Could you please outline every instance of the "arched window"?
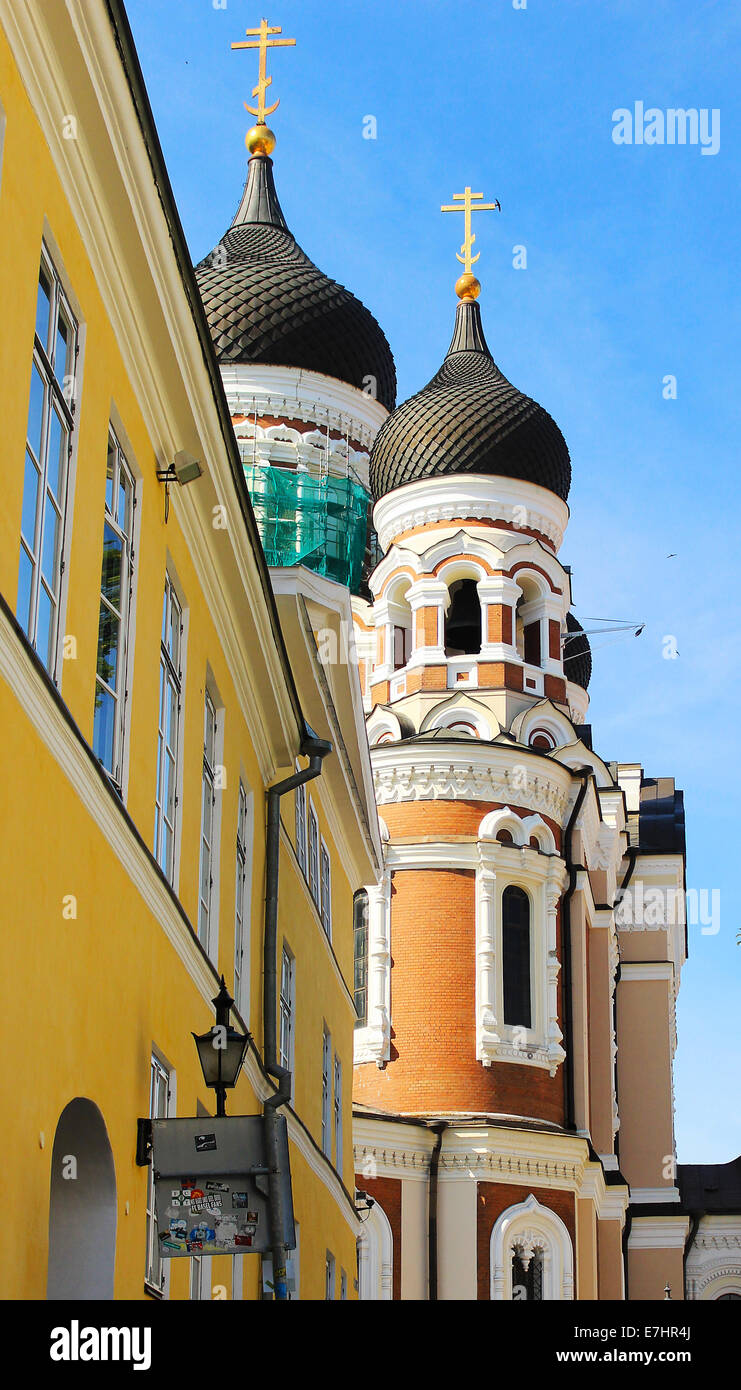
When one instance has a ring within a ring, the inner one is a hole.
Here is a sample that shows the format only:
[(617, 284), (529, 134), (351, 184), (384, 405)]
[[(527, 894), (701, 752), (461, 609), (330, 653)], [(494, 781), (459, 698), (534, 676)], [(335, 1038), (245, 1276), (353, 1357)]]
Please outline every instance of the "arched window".
[(357, 1018), (356, 1026), (367, 1026), (368, 966), (368, 893), (363, 889), (355, 894), (353, 908), (354, 940), (354, 999)]
[(572, 1241), (567, 1227), (555, 1211), (538, 1203), (531, 1192), (524, 1201), (503, 1211), (492, 1228), (490, 1244), (490, 1295), (493, 1300), (558, 1301), (574, 1299), (573, 1276), (574, 1263)]
[(510, 885), (504, 891), (502, 901), (502, 943), (504, 1024), (530, 1028), (532, 1023), (530, 951), (530, 904), (528, 896), (521, 888)]
[(481, 648), (481, 631), (482, 625), (481, 606), (477, 589), (477, 581), (471, 578), (456, 580), (450, 587), (450, 602), (445, 623), (445, 656), (471, 655), (479, 653)]

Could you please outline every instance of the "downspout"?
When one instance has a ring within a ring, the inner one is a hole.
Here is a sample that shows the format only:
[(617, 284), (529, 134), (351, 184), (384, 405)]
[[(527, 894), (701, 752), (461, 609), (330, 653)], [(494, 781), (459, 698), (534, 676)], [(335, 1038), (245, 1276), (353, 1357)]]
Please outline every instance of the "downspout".
[(446, 1122), (439, 1122), (429, 1126), (436, 1137), (430, 1160), (428, 1237), (429, 1237), (428, 1263), (429, 1273), (429, 1301), (438, 1301), (438, 1239), (437, 1224), (438, 1180), (439, 1164), (443, 1135), (448, 1126)]
[(564, 1094), (565, 1128), (572, 1131), (576, 1129), (574, 1114), (573, 1008), (572, 991), (571, 930), (570, 903), (576, 889), (578, 872), (572, 858), (572, 840), (576, 822), (585, 798), (591, 775), (591, 770), (574, 774), (581, 778), (581, 786), (567, 826), (565, 848), (566, 860), (569, 872), (569, 885), (562, 901), (563, 953), (563, 999), (566, 1054), (564, 1073)]
[(309, 766), (269, 788), (267, 795), (266, 880), (264, 948), (264, 993), (263, 997), (264, 1065), (266, 1072), (278, 1081), (278, 1090), (264, 1101), (266, 1160), (269, 1171), (268, 1188), (270, 1235), (273, 1264), (273, 1281), (276, 1300), (287, 1301), (287, 1291), (285, 1259), (285, 1214), (283, 1208), (277, 1117), (277, 1110), (291, 1099), (291, 1072), (279, 1064), (277, 1041), (277, 956), (280, 841), (280, 799), (288, 792), (321, 775), (323, 759), (332, 751), (332, 744), (307, 732), (301, 742), (300, 753), (309, 757)]
[(632, 1225), (632, 1212), (629, 1205), (626, 1212), (622, 1240), (622, 1249), (624, 1280), (624, 1301), (629, 1301), (629, 1264), (628, 1251), (629, 1241)]
[(706, 1213), (700, 1210), (691, 1212), (690, 1217), (690, 1227), (683, 1251), (683, 1295), (687, 1299), (687, 1275), (686, 1270), (688, 1257), (690, 1253), (696, 1237), (702, 1218)]

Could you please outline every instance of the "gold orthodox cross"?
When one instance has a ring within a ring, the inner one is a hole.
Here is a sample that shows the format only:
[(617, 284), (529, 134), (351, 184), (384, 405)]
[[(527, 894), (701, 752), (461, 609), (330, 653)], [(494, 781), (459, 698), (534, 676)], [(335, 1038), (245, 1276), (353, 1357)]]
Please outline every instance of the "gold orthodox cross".
[(473, 193), (470, 187), (466, 187), (464, 194), (453, 194), (454, 203), (450, 205), (442, 205), (441, 212), (464, 212), (465, 217), (464, 232), (464, 241), (461, 247), (461, 254), (456, 253), (456, 258), (463, 264), (466, 273), (471, 274), (473, 264), (477, 262), (480, 257), (480, 252), (476, 256), (472, 256), (472, 249), (476, 238), (471, 226), (471, 215), (473, 211), (494, 210), (502, 210), (498, 201), (488, 204), (477, 201), (483, 199), (483, 193)]
[(295, 39), (278, 39), (270, 36), (282, 34), (282, 27), (269, 27), (267, 20), (263, 18), (259, 28), (245, 31), (250, 42), (236, 42), (231, 44), (231, 49), (259, 49), (260, 56), (258, 85), (253, 89), (252, 95), (258, 98), (258, 108), (254, 109), (245, 102), (244, 104), (248, 112), (257, 117), (258, 124), (265, 124), (265, 118), (276, 110), (281, 101), (277, 100), (274, 105), (266, 108), (265, 101), (266, 92), (272, 83), (272, 77), (266, 75), (267, 49), (283, 46), (295, 46)]

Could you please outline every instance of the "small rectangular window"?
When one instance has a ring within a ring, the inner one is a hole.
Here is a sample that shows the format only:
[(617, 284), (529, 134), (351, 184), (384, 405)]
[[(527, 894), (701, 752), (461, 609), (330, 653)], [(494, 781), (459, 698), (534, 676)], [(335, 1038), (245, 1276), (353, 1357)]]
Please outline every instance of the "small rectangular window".
[(215, 786), (215, 757), (217, 722), (216, 709), (210, 693), (206, 689), (204, 703), (204, 748), (203, 753), (201, 839), (198, 937), (208, 951), (210, 946), (215, 839), (216, 809)]
[(342, 1171), (343, 1153), (342, 1100), (342, 1062), (335, 1051), (334, 1064), (334, 1122), (335, 1144), (335, 1166), (340, 1176)]
[[(166, 1285), (165, 1263), (160, 1256), (155, 1207), (153, 1171), (151, 1161), (148, 1172), (146, 1211), (146, 1252), (145, 1281), (153, 1289), (162, 1295)], [(152, 1119), (168, 1118), (170, 1087), (170, 1077), (166, 1068), (156, 1055), (152, 1054), (150, 1062), (150, 1097), (149, 1114)]]
[(299, 864), (305, 875), (307, 870), (306, 817), (306, 784), (300, 784), (295, 790), (295, 817), (296, 851)]
[(319, 834), (317, 817), (312, 803), (310, 801), (308, 826), (309, 832), (309, 843), (308, 847), (309, 855), (309, 887), (315, 902), (320, 905), (321, 890), (319, 874)]
[(174, 883), (176, 821), (178, 802), (177, 788), (181, 707), (182, 677), (181, 653), (183, 628), (181, 607), (169, 577), (166, 573), (164, 593), (161, 637), (158, 738), (155, 821), (154, 854), (169, 882)]
[(289, 1071), (293, 1072), (295, 990), (294, 959), (287, 947), (284, 944), (282, 954), (280, 996), (280, 1065)]
[(68, 473), (75, 426), (76, 371), (78, 331), (57, 272), (43, 247), (37, 294), (36, 326), (31, 374), (24, 471), (18, 589), (16, 616), (50, 675), (55, 676), (57, 655), (64, 534), (67, 518)]
[(327, 1249), (325, 1260), (325, 1300), (332, 1301), (335, 1299), (335, 1259), (331, 1252)]
[(331, 1160), (332, 1138), (331, 1120), (332, 1052), (331, 1035), (324, 1024), (323, 1031), (322, 1074), (322, 1151)]
[(331, 941), (331, 885), (330, 858), (326, 845), (322, 839), (320, 851), (321, 903), (321, 913), (322, 923), (327, 936)]

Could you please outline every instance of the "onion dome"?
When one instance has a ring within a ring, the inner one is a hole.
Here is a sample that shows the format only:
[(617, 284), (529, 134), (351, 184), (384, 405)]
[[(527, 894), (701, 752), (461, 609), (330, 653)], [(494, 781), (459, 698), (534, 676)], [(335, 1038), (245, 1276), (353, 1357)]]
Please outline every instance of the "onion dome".
[(483, 332), (480, 308), (473, 297), (479, 288), (474, 276), (462, 276), (456, 287), (460, 297), (452, 342), (441, 368), (427, 386), (396, 409), (384, 423), (373, 445), (370, 467), (371, 488), (376, 499), (405, 484), (426, 478), (461, 473), (509, 477), (545, 487), (566, 501), (572, 471), (567, 445), (556, 423), (540, 405), (523, 394), (505, 378), (493, 360)]
[(581, 625), (570, 611), (566, 617), (567, 635), (564, 642), (564, 672), (566, 679), (587, 691), (592, 671), (592, 658), (590, 644)]
[(368, 378), (375, 379), (375, 397), (388, 409), (393, 409), (396, 395), (396, 376), (393, 357), (385, 335), (369, 310), (345, 288), (323, 274), (302, 251), (286, 224), (275, 189), (270, 156), (274, 137), (247, 145), (258, 150), (249, 161), (246, 186), (235, 220), (212, 253), (196, 266), (196, 276), (218, 358), (222, 364), (258, 363), (306, 369), (321, 373), (360, 389), (368, 389)]

